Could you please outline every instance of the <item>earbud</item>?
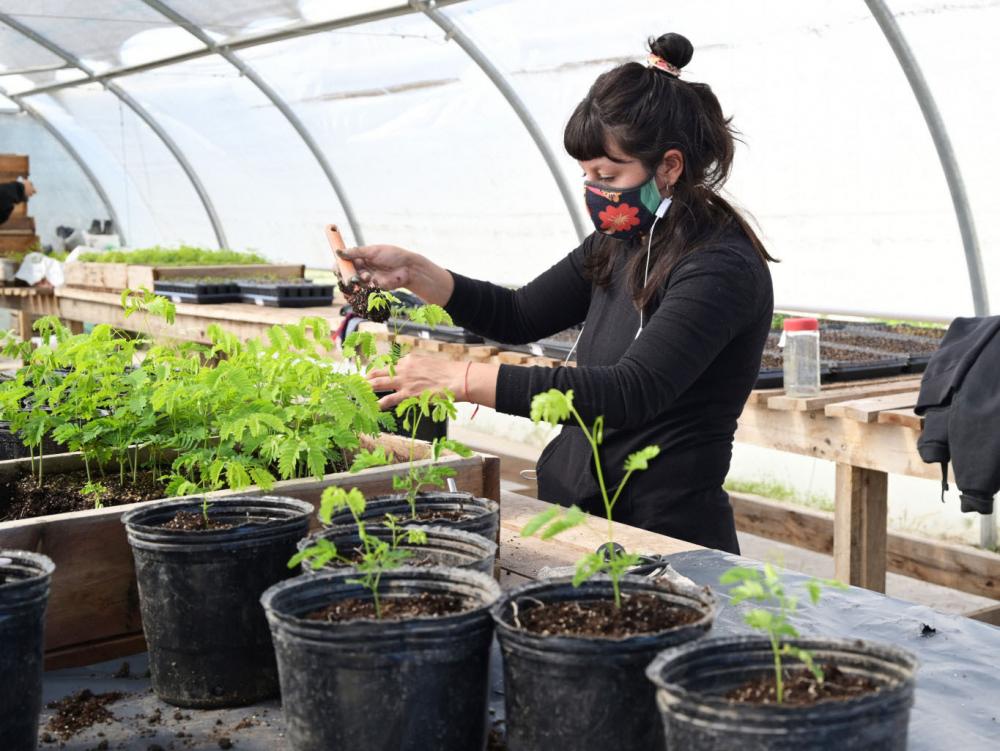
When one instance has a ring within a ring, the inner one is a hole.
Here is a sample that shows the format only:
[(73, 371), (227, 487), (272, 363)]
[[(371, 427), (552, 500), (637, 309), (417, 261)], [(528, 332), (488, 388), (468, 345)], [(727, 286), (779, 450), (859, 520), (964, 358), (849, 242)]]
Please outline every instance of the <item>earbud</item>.
[(668, 196), (662, 199), (655, 213), (657, 218), (663, 218), (667, 212), (672, 202), (672, 197)]

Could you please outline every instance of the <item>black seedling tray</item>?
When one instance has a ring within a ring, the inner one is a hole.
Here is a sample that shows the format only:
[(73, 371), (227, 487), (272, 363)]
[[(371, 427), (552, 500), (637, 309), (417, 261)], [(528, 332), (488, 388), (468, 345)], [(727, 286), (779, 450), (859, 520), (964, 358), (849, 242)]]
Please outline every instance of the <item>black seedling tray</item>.
[(241, 302), (272, 307), (308, 307), (333, 305), (334, 285), (314, 284), (309, 280), (300, 280), (295, 283), (251, 280), (238, 280)]
[(908, 364), (908, 358), (904, 357), (867, 362), (831, 362), (829, 381), (834, 382), (850, 381), (886, 377), (902, 374)]
[(387, 323), (389, 330), (397, 333), (416, 336), (454, 343), (475, 344), (482, 344), (485, 340), (480, 336), (460, 327), (443, 325), (431, 327), (403, 319), (390, 319)]
[(239, 288), (235, 283), (228, 281), (213, 282), (195, 281), (168, 281), (154, 281), (154, 293), (170, 298), (173, 302), (199, 304), (213, 304), (233, 302), (238, 302), (240, 298)]

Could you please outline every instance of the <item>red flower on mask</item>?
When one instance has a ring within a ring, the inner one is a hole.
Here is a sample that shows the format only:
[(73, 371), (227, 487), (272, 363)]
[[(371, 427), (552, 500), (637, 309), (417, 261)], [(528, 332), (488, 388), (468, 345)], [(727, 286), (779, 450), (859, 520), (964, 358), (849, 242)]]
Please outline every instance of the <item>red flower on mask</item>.
[(627, 230), (640, 224), (638, 217), (639, 209), (623, 203), (617, 206), (611, 206), (599, 212), (598, 216), (601, 221), (601, 230), (611, 233)]

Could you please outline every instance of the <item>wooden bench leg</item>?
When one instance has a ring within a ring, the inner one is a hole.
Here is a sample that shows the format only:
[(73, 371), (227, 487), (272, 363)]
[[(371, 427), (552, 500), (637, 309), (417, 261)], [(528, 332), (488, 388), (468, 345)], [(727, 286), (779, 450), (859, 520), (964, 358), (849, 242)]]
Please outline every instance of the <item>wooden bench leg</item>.
[(28, 311), (18, 311), (16, 314), (18, 319), (17, 324), (18, 335), (22, 341), (28, 341), (32, 337), (34, 333), (32, 329), (33, 317)]
[(836, 489), (834, 519), (834, 551), (835, 577), (843, 582), (885, 593), (887, 556), (887, 474), (880, 471), (865, 469), (838, 462), (836, 466)]

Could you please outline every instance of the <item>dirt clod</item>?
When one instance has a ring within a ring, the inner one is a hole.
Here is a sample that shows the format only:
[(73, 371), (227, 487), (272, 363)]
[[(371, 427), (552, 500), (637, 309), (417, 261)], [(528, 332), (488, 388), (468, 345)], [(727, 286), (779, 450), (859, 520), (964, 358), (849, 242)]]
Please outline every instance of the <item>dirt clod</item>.
[(660, 632), (693, 622), (701, 617), (694, 609), (677, 607), (654, 595), (648, 594), (622, 595), (621, 607), (617, 608), (613, 600), (585, 600), (548, 603), (520, 601), (516, 622), (527, 631), (544, 635), (563, 635), (568, 634), (590, 636), (617, 637)]
[(368, 299), (370, 294), (384, 291), (375, 284), (363, 282), (347, 288), (342, 282), (339, 286), (347, 301), (351, 306), (354, 314), (375, 322), (382, 323), (388, 320), (391, 312), (387, 306), (374, 310), (368, 310)]
[[(382, 598), (381, 603), (381, 620), (402, 620), (415, 617), (442, 616), (459, 613), (467, 609), (467, 605), (461, 598), (449, 595), (422, 593), (415, 596), (400, 598)], [(373, 600), (357, 598), (349, 598), (332, 603), (324, 608), (306, 615), (306, 619), (333, 622), (341, 622), (362, 619), (377, 619)]]
[(130, 663), (126, 661), (121, 664), (121, 666), (114, 672), (112, 677), (118, 679), (122, 679), (130, 677), (131, 673)]
[(219, 748), (224, 749), (229, 749), (233, 748), (233, 742), (227, 737), (221, 737), (218, 741)]
[[(822, 667), (824, 680), (820, 683), (811, 672), (804, 668), (783, 672), (784, 704), (794, 706), (809, 705), (824, 701), (842, 701), (879, 690), (879, 686), (867, 676), (847, 674), (830, 664)], [(730, 691), (725, 695), (730, 701), (755, 704), (777, 704), (777, 692), (775, 679), (773, 671), (769, 672)]]
[(66, 740), (82, 730), (97, 724), (110, 722), (115, 719), (112, 713), (105, 706), (124, 697), (123, 692), (111, 692), (95, 694), (88, 689), (83, 689), (62, 699), (48, 703), (48, 708), (56, 710), (56, 714), (47, 723), (46, 728), (59, 736), (62, 740)]

